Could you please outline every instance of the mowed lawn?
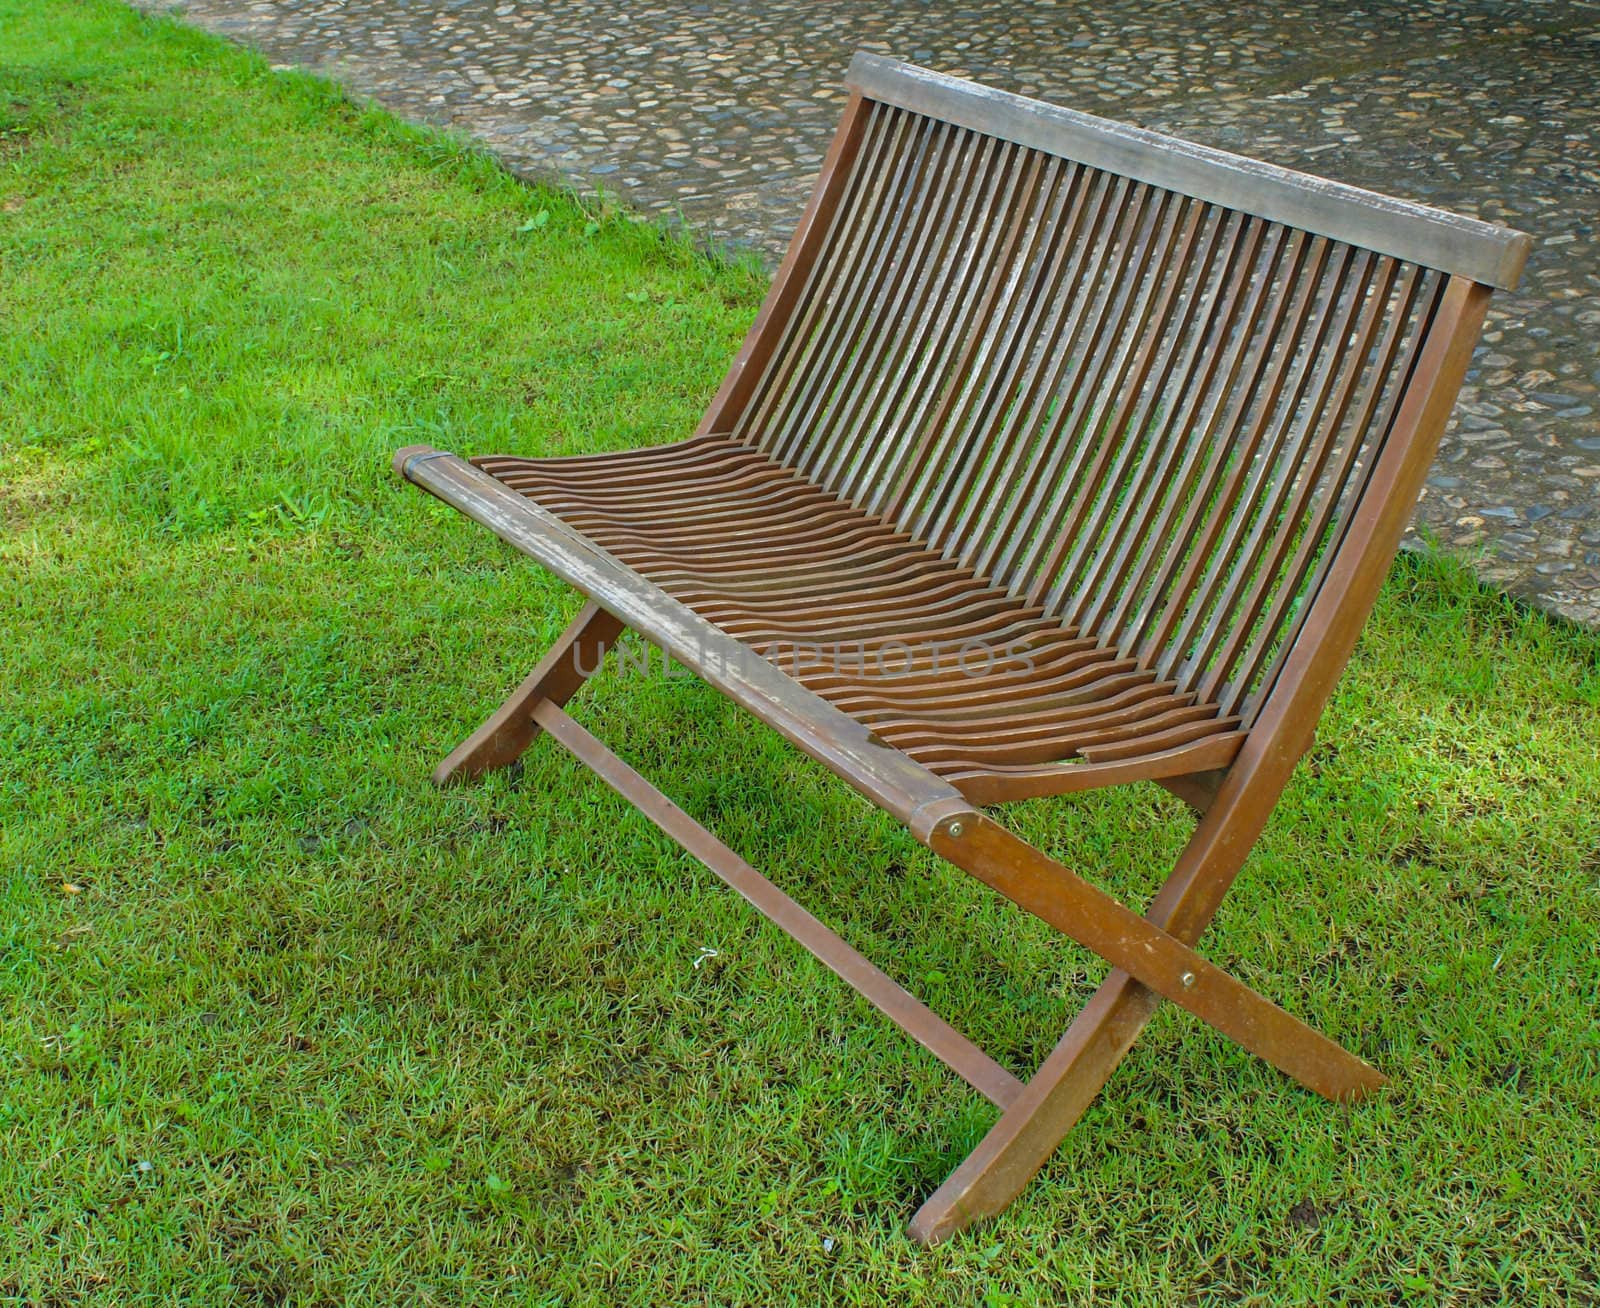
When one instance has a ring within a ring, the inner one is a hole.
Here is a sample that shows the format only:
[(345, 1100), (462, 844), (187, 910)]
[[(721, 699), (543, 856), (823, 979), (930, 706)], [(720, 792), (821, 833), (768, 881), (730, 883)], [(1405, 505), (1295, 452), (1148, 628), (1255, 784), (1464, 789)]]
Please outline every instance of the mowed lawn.
[[(389, 452), (419, 440), (462, 451), (571, 452), (666, 440), (689, 431), (756, 308), (763, 282), (585, 202), (521, 186), (469, 152), (218, 42), (101, 0), (0, 0), (0, 1303), (31, 1304), (528, 1304), (1595, 1303), (1600, 1275), (1600, 639), (1517, 609), (1447, 560), (1401, 562), (1308, 758), (1204, 947), (1218, 961), (1389, 1071), (1392, 1091), (1348, 1111), (1313, 1098), (1181, 1013), (1165, 1010), (1054, 1162), (1003, 1218), (931, 1252), (906, 1242), (903, 1222), (992, 1121), (994, 1111), (554, 748), (535, 749), (520, 774), (437, 794), (427, 771), (523, 674), (576, 607), (573, 596), (472, 525), (391, 477)], [(574, 711), (688, 809), (1021, 1074), (1030, 1073), (1104, 972), (1101, 964), (935, 860), (828, 775), (693, 681), (601, 677)], [(1022, 830), (1126, 899), (1147, 897), (1191, 826), (1180, 806), (1153, 786), (1015, 809)]]

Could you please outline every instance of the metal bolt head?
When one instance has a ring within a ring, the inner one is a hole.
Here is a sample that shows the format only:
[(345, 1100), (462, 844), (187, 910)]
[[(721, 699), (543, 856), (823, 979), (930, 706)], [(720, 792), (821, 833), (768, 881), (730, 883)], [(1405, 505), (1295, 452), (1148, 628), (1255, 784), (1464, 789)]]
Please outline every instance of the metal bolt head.
[(960, 838), (964, 832), (964, 824), (959, 820), (953, 820), (948, 827), (948, 835), (952, 838)]
[(1194, 972), (1184, 972), (1180, 979), (1182, 985), (1186, 988), (1192, 987), (1195, 983), (1196, 979)]

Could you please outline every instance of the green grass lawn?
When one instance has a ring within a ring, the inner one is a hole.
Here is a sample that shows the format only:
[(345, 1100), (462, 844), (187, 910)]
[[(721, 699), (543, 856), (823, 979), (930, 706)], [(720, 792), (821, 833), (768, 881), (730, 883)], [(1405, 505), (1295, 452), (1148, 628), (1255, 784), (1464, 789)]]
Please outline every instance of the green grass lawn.
[[(33, 1304), (634, 1303), (1595, 1303), (1600, 1272), (1600, 761), (1600, 640), (1520, 610), (1445, 561), (1399, 564), (1319, 737), (1205, 946), (1212, 957), (1391, 1072), (1393, 1090), (1353, 1111), (1316, 1100), (1179, 1012), (1165, 1010), (1054, 1162), (1002, 1219), (929, 1253), (907, 1244), (901, 1225), (993, 1119), (991, 1109), (554, 748), (536, 748), (520, 776), (437, 794), (427, 771), (515, 683), (576, 607), (555, 582), (388, 472), (398, 444), (558, 453), (657, 441), (688, 432), (756, 307), (762, 282), (600, 210), (515, 183), (482, 159), (216, 41), (102, 1), (0, 0), (0, 1302)], [(575, 711), (687, 808), (1020, 1073), (1030, 1072), (1102, 974), (1101, 964), (933, 859), (834, 780), (696, 683), (601, 678)], [(1151, 787), (1017, 809), (1021, 830), (1126, 899), (1146, 896), (1190, 828), (1181, 806)]]

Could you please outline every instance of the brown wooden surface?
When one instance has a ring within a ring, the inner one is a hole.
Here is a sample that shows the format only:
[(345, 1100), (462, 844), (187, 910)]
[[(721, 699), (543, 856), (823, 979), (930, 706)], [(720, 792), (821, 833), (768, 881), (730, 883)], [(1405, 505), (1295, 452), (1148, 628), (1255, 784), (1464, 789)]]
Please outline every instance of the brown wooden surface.
[(1338, 239), (1461, 275), (1503, 290), (1516, 287), (1532, 241), (1523, 233), (1014, 94), (863, 51), (854, 57), (847, 80), (852, 90), (870, 100), (906, 107), (931, 118), (958, 123), (1045, 151)]
[(955, 788), (906, 756), (875, 739), (866, 727), (814, 695), (763, 658), (668, 595), (537, 504), (454, 455), (424, 447), (412, 447), (402, 465), (404, 477), (444, 500), (550, 569), (618, 619), (771, 726), (917, 833), (948, 813), (971, 809)]
[(1121, 780), (1180, 774), (1224, 765), (1239, 748), (1238, 720), (1099, 640), (1077, 632), (846, 501), (816, 487), (761, 452), (725, 438), (705, 437), (627, 460), (485, 458), (475, 464), (553, 514), (691, 609), (869, 728), (874, 736), (984, 801), (1053, 793)]
[[(446, 778), (508, 763), (543, 729), (1002, 1109), (999, 1121), (912, 1220), (914, 1239), (935, 1242), (1001, 1210), (1050, 1155), (1127, 1053), (1163, 995), (1330, 1098), (1351, 1099), (1382, 1083), (1378, 1073), (1193, 952), (1306, 747), (1392, 560), (1479, 333), (1491, 285), (1514, 282), (1528, 243), (1523, 236), (865, 56), (815, 195), (758, 319), (696, 437), (652, 449), (562, 459), (460, 458), (421, 446), (399, 452), (396, 468), (582, 590), (590, 602), (550, 656), (439, 771)], [(934, 850), (1114, 964), (1113, 973), (1024, 1086), (783, 895), (561, 711), (623, 626), (635, 629), (854, 786)], [(1175, 869), (1142, 918), (974, 808), (1138, 779), (1158, 781), (1200, 816)]]

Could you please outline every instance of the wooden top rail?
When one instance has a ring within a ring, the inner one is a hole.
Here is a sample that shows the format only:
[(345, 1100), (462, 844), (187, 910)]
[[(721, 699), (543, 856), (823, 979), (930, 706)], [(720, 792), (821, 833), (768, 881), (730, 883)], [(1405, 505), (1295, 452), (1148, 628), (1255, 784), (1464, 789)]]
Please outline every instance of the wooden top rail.
[(1532, 244), (1524, 233), (1075, 111), (865, 52), (857, 52), (850, 67), (847, 85), (868, 99), (897, 106), (1156, 186), (1503, 289), (1516, 287)]

